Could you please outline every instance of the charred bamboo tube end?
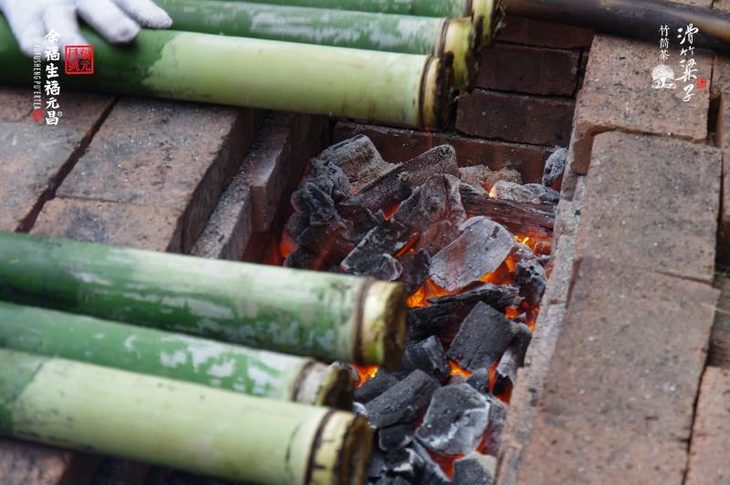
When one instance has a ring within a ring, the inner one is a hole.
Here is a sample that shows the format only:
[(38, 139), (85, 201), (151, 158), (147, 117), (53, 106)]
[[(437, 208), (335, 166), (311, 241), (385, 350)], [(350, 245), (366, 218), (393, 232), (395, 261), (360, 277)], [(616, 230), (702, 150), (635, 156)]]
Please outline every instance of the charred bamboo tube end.
[(404, 285), (373, 280), (364, 288), (362, 318), (358, 340), (360, 345), (357, 353), (362, 363), (383, 365), (387, 368), (393, 368), (400, 363), (405, 347), (407, 333), (406, 320), (406, 293)]
[(334, 411), (327, 415), (320, 426), (314, 449), (311, 455), (307, 477), (306, 484), (311, 485), (358, 485), (366, 482), (367, 467), (372, 450), (372, 435), (366, 419), (360, 416), (356, 416), (350, 413)]
[(351, 410), (353, 406), (355, 382), (349, 367), (338, 363), (334, 363), (328, 366), (317, 362), (313, 362), (303, 369), (293, 390), (292, 400), (305, 403), (345, 410)]
[(477, 68), (476, 54), (478, 41), (477, 30), (481, 31), (480, 27), (475, 29), (475, 25), (470, 19), (464, 18), (446, 20), (440, 44), (438, 56), (453, 55), (454, 87), (458, 89), (466, 88), (472, 80)]
[(422, 75), (420, 91), (420, 127), (426, 129), (435, 129), (439, 126), (450, 91), (450, 85), (453, 74), (451, 59), (446, 56), (442, 59), (431, 57), (426, 61)]
[(473, 0), (471, 14), (476, 24), (481, 25), (481, 33), (479, 47), (483, 48), (492, 44), (496, 32), (501, 21), (502, 8), (501, 7), (501, 0)]

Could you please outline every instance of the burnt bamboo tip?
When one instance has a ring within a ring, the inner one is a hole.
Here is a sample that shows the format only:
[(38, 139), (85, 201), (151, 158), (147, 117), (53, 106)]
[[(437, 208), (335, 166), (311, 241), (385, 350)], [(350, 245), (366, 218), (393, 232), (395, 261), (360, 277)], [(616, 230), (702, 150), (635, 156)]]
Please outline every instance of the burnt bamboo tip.
[(481, 27), (478, 45), (479, 48), (483, 48), (492, 44), (496, 33), (501, 23), (504, 12), (504, 8), (502, 0), (472, 0), (471, 16), (474, 20), (475, 24)]
[(324, 417), (319, 429), (310, 458), (309, 468), (305, 482), (308, 485), (360, 485), (366, 482), (368, 464), (372, 450), (372, 434), (367, 421), (364, 417), (340, 411), (332, 411)]
[(468, 87), (474, 79), (478, 67), (477, 52), (480, 41), (481, 29), (478, 23), (472, 22), (470, 18), (445, 19), (438, 53), (438, 57), (442, 59), (448, 54), (453, 55), (454, 84), (457, 89), (462, 89)]
[(445, 107), (449, 104), (448, 100), (451, 92), (451, 86), (453, 82), (453, 56), (446, 54), (443, 59), (433, 57), (429, 57), (426, 61), (422, 74), (419, 99), (420, 107), (420, 127), (426, 129), (435, 129), (439, 127), (443, 118), (445, 118)]
[(406, 290), (402, 284), (371, 280), (365, 290), (362, 312), (362, 323), (360, 330), (361, 355), (364, 363), (382, 365), (387, 368), (396, 367), (401, 361), (405, 347), (407, 334), (406, 317)]
[(317, 394), (313, 404), (344, 410), (351, 410), (353, 405), (354, 399), (355, 381), (350, 367), (339, 363), (334, 363), (329, 366), (323, 366), (325, 373), (323, 377), (317, 379), (319, 384)]

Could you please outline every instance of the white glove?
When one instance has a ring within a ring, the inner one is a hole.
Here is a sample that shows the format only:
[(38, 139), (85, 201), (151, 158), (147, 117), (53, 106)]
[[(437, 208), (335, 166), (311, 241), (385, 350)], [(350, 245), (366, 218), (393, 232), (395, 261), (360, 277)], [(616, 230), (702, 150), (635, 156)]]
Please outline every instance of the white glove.
[(59, 35), (59, 45), (84, 45), (90, 43), (79, 33), (78, 16), (102, 35), (109, 43), (122, 44), (131, 42), (139, 33), (140, 27), (157, 28), (166, 28), (172, 25), (172, 19), (151, 0), (0, 0), (0, 9), (4, 14), (17, 40), (22, 52), (32, 57), (34, 45), (43, 46), (45, 37), (52, 28)]

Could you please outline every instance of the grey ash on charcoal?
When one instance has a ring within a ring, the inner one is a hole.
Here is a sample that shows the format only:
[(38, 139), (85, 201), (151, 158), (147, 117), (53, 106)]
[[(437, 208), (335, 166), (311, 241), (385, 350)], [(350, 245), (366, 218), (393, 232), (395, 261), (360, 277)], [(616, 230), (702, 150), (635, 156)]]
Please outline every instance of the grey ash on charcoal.
[(285, 227), (289, 250), (284, 256), (286, 266), (370, 276), (403, 283), (409, 291), (409, 337), (403, 360), (397, 369), (379, 369), (360, 382), (355, 394), (355, 412), (366, 415), (375, 434), (376, 450), (370, 465), (369, 480), (371, 484), (491, 484), (507, 413), (506, 402), (531, 340), (531, 332), (546, 285), (551, 240), (566, 151), (558, 148), (547, 163), (543, 184), (523, 184), (519, 173), (508, 169), (493, 171), (486, 167), (458, 167), (455, 150), (448, 145), (438, 146), (403, 164), (385, 162), (369, 138), (359, 135), (331, 147), (312, 160), (310, 171), (292, 197), (293, 212)]

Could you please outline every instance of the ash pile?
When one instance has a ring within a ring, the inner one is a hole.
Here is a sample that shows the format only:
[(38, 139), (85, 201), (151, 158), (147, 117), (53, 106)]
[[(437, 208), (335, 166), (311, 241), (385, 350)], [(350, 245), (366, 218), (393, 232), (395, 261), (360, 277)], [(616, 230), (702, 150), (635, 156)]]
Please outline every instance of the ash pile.
[(542, 184), (523, 184), (518, 172), (506, 168), (495, 172), (483, 166), (459, 167), (453, 147), (441, 145), (407, 162), (395, 165), (384, 160), (368, 137), (358, 136), (333, 146), (311, 160), (310, 170), (292, 197), (293, 212), (287, 222), (280, 246), (284, 266), (347, 273), (403, 283), (408, 289), (408, 344), (401, 365), (395, 369), (359, 367), (355, 411), (368, 417), (378, 445), (370, 466), (369, 481), (375, 484), (488, 484), (492, 480), (511, 391), (518, 369), (523, 363), (546, 286), (554, 221), (567, 151), (558, 148), (547, 162)]

